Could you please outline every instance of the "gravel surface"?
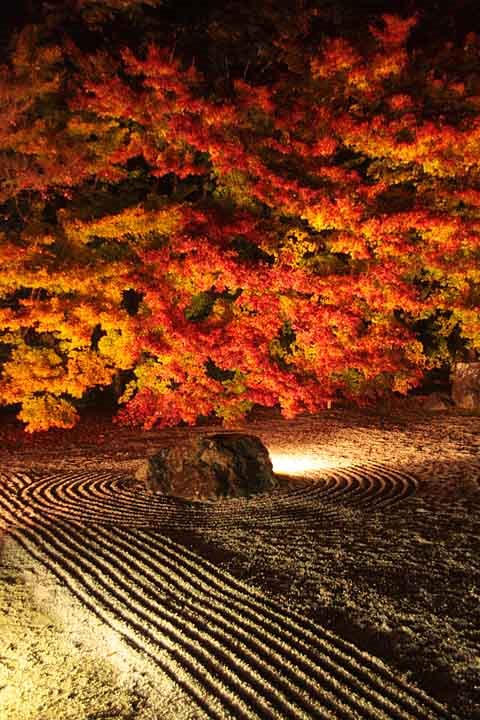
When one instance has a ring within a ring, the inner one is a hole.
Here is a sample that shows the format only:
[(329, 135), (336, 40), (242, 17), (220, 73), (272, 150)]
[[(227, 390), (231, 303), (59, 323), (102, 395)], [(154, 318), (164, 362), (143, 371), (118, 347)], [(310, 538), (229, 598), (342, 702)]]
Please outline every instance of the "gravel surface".
[[(29, 438), (20, 435), (15, 425), (5, 423), (0, 433), (0, 497), (5, 498), (0, 518), (4, 530), (0, 582), (0, 612), (3, 647), (0, 653), (0, 716), (6, 720), (79, 720), (232, 717), (270, 717), (316, 717), (316, 702), (322, 707), (320, 668), (323, 662), (333, 663), (335, 687), (326, 717), (409, 717), (404, 702), (421, 704), (421, 717), (480, 719), (480, 519), (480, 417), (459, 413), (430, 414), (395, 408), (390, 414), (336, 410), (287, 422), (265, 411), (237, 429), (257, 434), (269, 449), (281, 482), (272, 496), (212, 503), (181, 503), (148, 495), (131, 480), (143, 457), (192, 433), (216, 431), (215, 426), (144, 432), (114, 427), (97, 417), (69, 434), (57, 432)], [(355, 710), (341, 686), (354, 663), (370, 667), (368, 693)], [(268, 671), (284, 653), (312, 685), (304, 698), (297, 687), (296, 675), (278, 673), (278, 687)], [(111, 580), (95, 601), (92, 569), (98, 557)], [(258, 656), (257, 624), (273, 634), (265, 667)], [(292, 627), (312, 643), (308, 663), (289, 638)], [(229, 620), (232, 602), (250, 608), (242, 636), (236, 616)], [(230, 676), (231, 689), (214, 684), (236, 663), (243, 683)], [(130, 574), (146, 602), (131, 597), (121, 573)], [(375, 695), (382, 682), (392, 695), (390, 711)], [(131, 623), (146, 607), (156, 617), (144, 616), (142, 632)], [(83, 575), (77, 579), (75, 554), (67, 558), (75, 545)], [(329, 645), (345, 643), (343, 661)], [(275, 633), (284, 634), (285, 645), (275, 650)], [(191, 659), (191, 652), (207, 664), (200, 670)], [(198, 564), (202, 585), (190, 575)], [(205, 706), (196, 696), (197, 691), (209, 698)], [(185, 632), (193, 645), (182, 645)], [(167, 645), (161, 638), (174, 631)], [(271, 710), (268, 697), (279, 704)]]

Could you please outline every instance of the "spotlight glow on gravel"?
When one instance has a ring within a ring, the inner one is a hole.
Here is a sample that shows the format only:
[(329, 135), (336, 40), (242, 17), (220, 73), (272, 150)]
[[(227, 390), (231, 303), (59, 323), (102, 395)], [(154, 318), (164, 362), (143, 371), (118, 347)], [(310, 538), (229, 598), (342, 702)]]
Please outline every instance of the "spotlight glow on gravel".
[(313, 472), (327, 469), (331, 469), (337, 466), (336, 462), (330, 459), (316, 456), (312, 454), (304, 453), (281, 453), (271, 452), (270, 455), (272, 462), (274, 472), (294, 476), (296, 475), (301, 476)]

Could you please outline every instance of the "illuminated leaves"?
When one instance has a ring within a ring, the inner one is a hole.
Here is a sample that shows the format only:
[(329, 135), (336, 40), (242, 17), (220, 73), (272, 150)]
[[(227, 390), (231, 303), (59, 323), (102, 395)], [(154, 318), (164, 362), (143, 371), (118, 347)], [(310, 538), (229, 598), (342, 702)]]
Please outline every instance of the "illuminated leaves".
[(313, 79), (322, 78), (326, 78), (337, 73), (343, 73), (351, 71), (355, 66), (361, 63), (362, 59), (360, 54), (356, 52), (349, 42), (341, 38), (333, 38), (327, 40), (323, 48), (322, 58), (314, 58), (311, 62), (311, 70)]
[(18, 417), (21, 421), (25, 423), (25, 431), (30, 433), (49, 430), (51, 428), (58, 428), (69, 429), (75, 426), (79, 418), (78, 413), (71, 403), (63, 399), (45, 393), (41, 395), (30, 396), (24, 399)]
[(371, 25), (369, 31), (384, 48), (392, 50), (396, 47), (404, 45), (412, 29), (417, 23), (419, 19), (415, 15), (404, 19), (399, 16), (390, 14), (382, 14), (381, 20), (384, 28)]
[(9, 360), (4, 364), (2, 378), (0, 386), (0, 393), (3, 401), (7, 403), (14, 403), (22, 401), (24, 397), (37, 392), (47, 392), (51, 390), (54, 394), (62, 392), (65, 373), (60, 355), (52, 349), (29, 347), (22, 342), (12, 352)]
[[(444, 47), (441, 73), (436, 58), (411, 54), (405, 42), (418, 19), (385, 15), (370, 28), (370, 37), (353, 44), (340, 36), (301, 44), (302, 34), (286, 34), (278, 51), (286, 60), (269, 84), (232, 75), (228, 90), (220, 93), (212, 81), (169, 49), (156, 46), (85, 55), (68, 40), (62, 48), (42, 44), (34, 31), (20, 35), (10, 64), (0, 72), (0, 158), (5, 228), (0, 240), (0, 341), (3, 347), (0, 403), (22, 405), (21, 416), (30, 430), (69, 426), (75, 422), (75, 405), (91, 388), (109, 386), (113, 377), (125, 377), (120, 420), (149, 427), (195, 421), (199, 415), (215, 414), (228, 423), (237, 422), (254, 404), (279, 405), (286, 416), (327, 406), (335, 397), (370, 398), (390, 392), (404, 393), (420, 381), (425, 368), (450, 362), (448, 338), (455, 332), (467, 348), (479, 348), (480, 225), (478, 96), (480, 91), (470, 71), (450, 72), (448, 59), (457, 53), (457, 68), (470, 67), (477, 47), (469, 41), (463, 51)], [(67, 79), (61, 64), (65, 57), (74, 69)], [(110, 3), (108, 12), (124, 11), (124, 2)], [(91, 3), (82, 4), (79, 12), (91, 13)]]
[(180, 217), (179, 209), (174, 207), (148, 211), (144, 207), (139, 205), (125, 208), (122, 212), (105, 216), (96, 220), (83, 221), (76, 218), (70, 219), (64, 218), (63, 227), (67, 236), (77, 242), (86, 243), (96, 237), (120, 240), (126, 236), (135, 237), (141, 236), (145, 237), (150, 233), (154, 232), (160, 235), (170, 235), (177, 227)]

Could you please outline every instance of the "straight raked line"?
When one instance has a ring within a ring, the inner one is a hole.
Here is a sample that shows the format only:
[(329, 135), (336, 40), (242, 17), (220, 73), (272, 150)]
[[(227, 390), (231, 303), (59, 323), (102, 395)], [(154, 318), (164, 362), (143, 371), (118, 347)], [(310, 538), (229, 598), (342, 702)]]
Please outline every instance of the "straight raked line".
[[(119, 533), (110, 529), (96, 528), (95, 534), (90, 533), (93, 540), (100, 540), (105, 552), (107, 548), (110, 555), (118, 563), (127, 561), (128, 566), (142, 571), (137, 574), (139, 581), (149, 588), (151, 593), (168, 592), (174, 602), (181, 604), (182, 610), (198, 617), (202, 626), (221, 634), (224, 644), (234, 644), (237, 652), (262, 674), (268, 694), (279, 693), (284, 689), (284, 697), (296, 696), (300, 704), (307, 705), (303, 709), (310, 712), (315, 711), (319, 692), (323, 702), (329, 702), (329, 707), (340, 712), (346, 717), (353, 715), (349, 706), (353, 706), (354, 718), (364, 711), (363, 698), (359, 700), (354, 693), (344, 691), (335, 677), (305, 662), (294, 649), (279, 640), (271, 633), (279, 630), (274, 625), (269, 632), (250, 619), (246, 622), (241, 614), (233, 611), (207, 587), (192, 581), (181, 568), (177, 568), (164, 556), (156, 555), (155, 560), (144, 545), (139, 552), (137, 542), (133, 548), (119, 538)], [(321, 684), (312, 679), (312, 669), (320, 677)], [(369, 717), (377, 717), (373, 707), (369, 713)], [(333, 687), (333, 693), (326, 688)]]
[[(278, 665), (281, 675), (287, 670), (300, 687), (307, 687), (312, 695), (325, 694), (335, 698), (335, 703), (343, 702), (352, 707), (357, 714), (365, 712), (365, 704), (368, 704), (368, 717), (385, 717), (385, 711), (399, 717), (399, 706), (371, 688), (343, 667), (332, 660), (323, 647), (323, 656), (317, 655), (315, 663), (302, 652), (302, 645), (296, 637), (294, 644), (283, 641), (284, 632), (277, 624), (265, 617), (260, 606), (253, 612), (244, 604), (240, 595), (234, 600), (227, 594), (220, 575), (216, 584), (208, 581), (199, 574), (193, 574), (181, 556), (176, 556), (173, 561), (169, 550), (162, 551), (157, 542), (154, 547), (141, 542), (131, 534), (118, 530), (105, 532), (100, 528), (102, 543), (106, 542), (112, 551), (116, 551), (128, 559), (129, 565), (142, 569), (142, 576), (153, 584), (161, 578), (160, 588), (171, 587), (172, 597), (178, 597), (183, 602), (192, 604), (195, 612), (229, 628), (235, 628), (235, 635), (256, 648), (259, 653), (267, 655), (269, 665)], [(418, 711), (411, 715), (401, 709), (401, 718), (418, 718)]]
[[(258, 604), (253, 610), (251, 597), (246, 603), (244, 595), (234, 590), (222, 580), (222, 574), (218, 571), (215, 581), (189, 566), (188, 560), (166, 547), (161, 546), (162, 537), (154, 545), (140, 542), (133, 534), (115, 529), (115, 543), (120, 542), (117, 537), (122, 534), (126, 540), (123, 545), (132, 556), (135, 563), (148, 563), (145, 572), (162, 575), (171, 581), (178, 577), (176, 581), (184, 591), (189, 587), (193, 598), (201, 597), (203, 603), (211, 603), (226, 617), (231, 617), (232, 621), (254, 634), (262, 643), (268, 639), (269, 648), (276, 647), (283, 658), (289, 657), (296, 673), (303, 667), (306, 675), (311, 678), (316, 676), (319, 682), (328, 685), (333, 682), (336, 692), (345, 693), (346, 702), (355, 703), (358, 694), (362, 701), (373, 701), (391, 710), (397, 710), (397, 705), (391, 702), (374, 689), (365, 684), (365, 676), (361, 681), (347, 669), (332, 660), (329, 654), (324, 654), (328, 646), (322, 644), (322, 655), (316, 654), (310, 649), (310, 655), (316, 659), (309, 660), (303, 651), (307, 651), (294, 631), (290, 635), (294, 640), (293, 644), (278, 640), (279, 636), (285, 637), (285, 632), (264, 613), (264, 608)], [(417, 711), (411, 718), (419, 716)], [(155, 559), (151, 550), (155, 550)], [(339, 681), (336, 675), (342, 676)]]
[[(138, 652), (160, 669), (204, 711), (207, 720), (224, 720), (230, 717), (249, 718), (263, 720), (264, 716), (259, 716), (236, 698), (218, 681), (205, 674), (204, 667), (195, 660), (191, 662), (179, 653), (174, 643), (161, 635), (156, 637), (143, 628), (142, 624), (128, 606), (126, 599), (116, 593), (100, 592), (93, 578), (78, 569), (85, 564), (66, 548), (60, 548), (47, 524), (39, 518), (32, 519), (27, 515), (22, 514), (21, 522), (7, 533), (34, 559), (42, 564), (88, 609), (115, 631)], [(0, 492), (0, 505), (3, 512), (7, 509), (16, 517), (23, 512), (23, 506), (11, 495), (8, 505)], [(105, 584), (100, 577), (100, 588)], [(209, 687), (213, 692), (208, 692)]]
[[(170, 611), (165, 613), (161, 605), (152, 603), (141, 589), (129, 585), (125, 580), (125, 575), (94, 555), (87, 554), (81, 543), (73, 540), (71, 527), (69, 536), (57, 525), (50, 529), (42, 523), (41, 527), (31, 528), (28, 532), (43, 543), (43, 551), (50, 561), (48, 567), (59, 572), (63, 567), (63, 581), (72, 577), (93, 595), (115, 615), (124, 621), (123, 633), (138, 641), (139, 634), (148, 640), (150, 646), (155, 646), (168, 651), (193, 678), (196, 683), (219, 699), (226, 710), (240, 717), (266, 719), (279, 717), (278, 710), (252, 688), (238, 684), (238, 675), (245, 675), (244, 664), (239, 658), (236, 667), (228, 668), (219, 662), (222, 648), (214, 638), (206, 636)], [(309, 716), (302, 713), (295, 715), (300, 718)], [(319, 713), (320, 717), (328, 718), (329, 714)], [(229, 660), (223, 655), (223, 661)]]
[[(343, 717), (353, 717), (358, 716), (358, 711), (361, 708), (357, 708), (356, 715), (352, 715), (348, 707), (341, 707), (341, 702), (339, 698), (335, 698), (335, 707), (336, 711), (340, 711)], [(79, 546), (79, 551), (82, 552), (82, 545)], [(371, 707), (369, 715), (372, 716), (372, 709)], [(57, 538), (58, 536), (58, 532), (59, 528), (57, 526)], [(295, 716), (299, 717), (298, 711)], [(63, 550), (67, 549), (65, 546)], [(71, 542), (71, 536), (70, 538), (70, 544)], [(158, 613), (158, 608), (156, 608), (156, 609)], [(374, 713), (375, 716), (378, 713)], [(64, 552), (63, 555), (66, 553)], [(384, 715), (381, 716), (384, 717)], [(45, 532), (45, 527), (44, 530)]]
[(225, 718), (249, 718), (260, 720), (265, 718), (253, 711), (218, 680), (210, 675), (196, 659), (178, 651), (175, 642), (171, 639), (169, 629), (164, 627), (165, 633), (156, 635), (145, 629), (142, 622), (118, 594), (108, 592), (99, 578), (92, 577), (80, 561), (80, 571), (74, 561), (64, 557), (59, 561), (51, 547), (51, 543), (46, 544), (44, 534), (36, 529), (25, 527), (21, 530), (17, 529), (10, 534), (31, 556), (52, 572), (77, 600), (108, 626), (118, 633), (130, 646), (162, 671), (186, 693), (205, 714), (207, 720), (225, 720)]
[[(17, 508), (14, 514), (14, 516), (16, 515), (15, 519), (18, 519), (18, 513), (21, 513), (23, 515), (26, 510), (30, 510), (31, 509), (26, 509), (24, 505), (19, 505), (21, 506), (17, 506)], [(101, 508), (103, 511), (104, 516), (106, 515), (111, 508), (109, 507), (102, 506)], [(20, 488), (21, 487), (26, 485), (26, 479), (25, 481), (26, 476), (25, 475), (23, 479), (19, 484)], [(42, 498), (37, 496), (36, 501), (37, 499), (37, 503), (42, 503)], [(88, 474), (84, 475), (86, 481), (88, 478)], [(423, 702), (425, 702), (426, 698), (422, 697)], [(195, 556), (196, 561), (198, 562), (198, 558)], [(63, 508), (64, 513), (66, 509), (67, 508)], [(120, 509), (120, 513), (122, 516), (122, 512)], [(48, 508), (42, 508), (45, 510)], [(384, 687), (382, 690), (385, 691)], [(351, 658), (350, 660), (350, 665), (351, 663)], [(411, 688), (408, 689), (411, 691)], [(178, 562), (178, 558), (177, 556), (177, 560)], [(157, 509), (160, 510), (160, 508)], [(85, 475), (87, 476), (86, 478)], [(68, 482), (67, 485), (68, 487)], [(18, 492), (18, 487), (17, 490)], [(183, 555), (182, 558), (183, 560)]]
[[(25, 478), (24, 478), (21, 484), (23, 487), (26, 483), (26, 482)], [(108, 512), (107, 508), (103, 507), (104, 513), (106, 509)], [(25, 511), (25, 508), (23, 507), (22, 506), (21, 510)], [(422, 698), (423, 701), (425, 701), (425, 698)], [(198, 563), (198, 558), (196, 558), (196, 559)], [(384, 688), (382, 688), (382, 689), (384, 693)], [(224, 593), (225, 589), (225, 587), (223, 590)], [(178, 557), (177, 560), (178, 562)], [(351, 664), (351, 659), (350, 662)]]
[[(136, 611), (145, 622), (145, 615), (149, 616), (151, 625), (158, 631), (165, 631), (165, 625), (172, 628), (178, 633), (175, 639), (180, 646), (185, 645), (184, 637), (188, 638), (189, 648), (195, 647), (205, 665), (210, 665), (216, 674), (224, 677), (224, 682), (253, 707), (257, 706), (262, 717), (310, 717), (312, 708), (307, 711), (278, 692), (272, 694), (273, 687), (267, 685), (267, 693), (264, 692), (265, 681), (258, 669), (263, 661), (250, 654), (239, 652), (235, 638), (216, 627), (211, 618), (208, 622), (197, 624), (187, 615), (186, 617), (171, 609), (172, 605), (182, 604), (182, 597), (171, 597), (166, 607), (157, 601), (155, 595), (165, 595), (165, 589), (161, 583), (152, 589), (137, 572), (135, 564), (129, 565), (125, 563), (125, 556), (114, 558), (101, 542), (87, 538), (84, 533), (89, 534), (87, 528), (79, 534), (72, 525), (68, 524), (65, 531), (57, 524), (55, 528), (55, 536), (58, 541), (67, 544), (76, 557), (79, 552), (83, 552), (82, 559), (88, 563), (87, 557), (92, 558), (90, 572), (93, 576), (96, 569), (110, 576), (115, 583), (115, 587), (129, 595), (129, 600), (136, 603)], [(356, 718), (358, 714), (351, 713), (348, 708), (340, 708), (344, 717)], [(129, 583), (130, 575), (135, 584)], [(269, 670), (265, 663), (264, 669)], [(233, 649), (226, 646), (232, 645)]]
[[(421, 690), (393, 674), (391, 670), (379, 660), (337, 636), (330, 631), (314, 623), (266, 596), (259, 590), (244, 583), (206, 560), (202, 557), (164, 535), (160, 537), (154, 531), (141, 529), (135, 530), (116, 529), (128, 538), (143, 537), (143, 541), (160, 552), (170, 552), (173, 562), (181, 562), (188, 566), (190, 571), (205, 579), (207, 583), (215, 586), (228, 597), (228, 602), (236, 602), (257, 611), (259, 603), (265, 617), (278, 623), (281, 631), (291, 640), (292, 644), (303, 642), (306, 654), (316, 647), (321, 654), (328, 647), (329, 652), (361, 676), (363, 682), (369, 682), (373, 680), (371, 673), (384, 678), (388, 687), (380, 686), (379, 691), (382, 694), (393, 692), (402, 694), (394, 701), (406, 701), (410, 707), (409, 710), (416, 718), (423, 705), (429, 706), (435, 717), (446, 717), (445, 708)], [(415, 702), (414, 697), (418, 699), (420, 707)]]

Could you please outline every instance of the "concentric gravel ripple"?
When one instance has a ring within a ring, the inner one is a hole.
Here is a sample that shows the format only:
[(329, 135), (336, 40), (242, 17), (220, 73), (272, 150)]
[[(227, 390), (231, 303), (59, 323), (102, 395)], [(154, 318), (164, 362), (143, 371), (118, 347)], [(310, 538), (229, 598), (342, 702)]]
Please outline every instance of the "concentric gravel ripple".
[(79, 602), (122, 636), (134, 649), (174, 680), (198, 707), (199, 717), (259, 719), (291, 718), (423, 720), (448, 717), (443, 707), (422, 691), (396, 675), (380, 661), (253, 588), (168, 537), (169, 531), (192, 530), (213, 525), (227, 528), (240, 522), (263, 528), (287, 523), (332, 524), (339, 504), (365, 510), (389, 509), (416, 491), (415, 477), (371, 463), (314, 474), (273, 495), (215, 503), (191, 503), (157, 495), (148, 495), (124, 474), (104, 471), (74, 471), (37, 477), (15, 472), (0, 474), (0, 523), (30, 555), (45, 566), (67, 587)]

